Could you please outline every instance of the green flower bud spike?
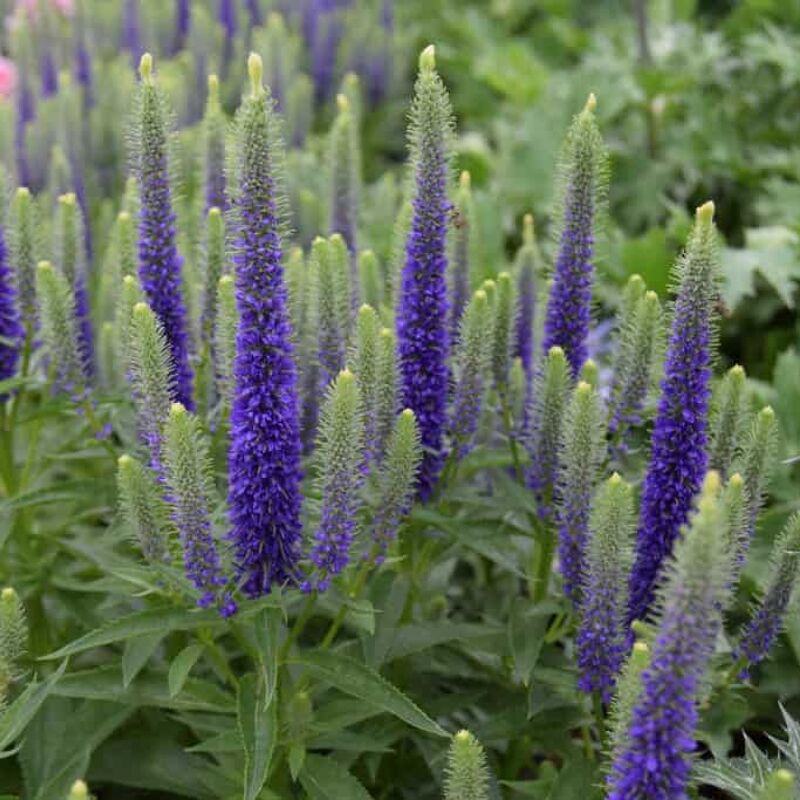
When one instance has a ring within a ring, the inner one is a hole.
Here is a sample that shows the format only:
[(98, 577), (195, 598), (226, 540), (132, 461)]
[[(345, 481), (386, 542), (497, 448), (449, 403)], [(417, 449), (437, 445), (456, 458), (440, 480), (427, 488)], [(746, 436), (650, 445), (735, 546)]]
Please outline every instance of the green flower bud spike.
[(67, 800), (90, 800), (89, 790), (87, 785), (84, 781), (79, 779), (72, 784)]
[(489, 800), (489, 771), (484, 750), (476, 738), (468, 730), (462, 730), (454, 735), (448, 754), (445, 782), (444, 800)]
[(747, 492), (749, 536), (751, 539), (754, 532), (758, 515), (763, 505), (770, 478), (775, 466), (775, 459), (778, 447), (778, 425), (776, 415), (771, 407), (767, 406), (756, 414), (737, 463), (738, 469), (744, 478)]
[(357, 121), (351, 110), (348, 98), (341, 93), (337, 98), (337, 106), (338, 112), (331, 129), (328, 154), (330, 175), (329, 202), (330, 215), (329, 226), (330, 233), (339, 233), (344, 239), (348, 249), (352, 254), (357, 250), (357, 228), (360, 193), (360, 147), (358, 139)]
[(491, 367), (495, 386), (502, 397), (507, 391), (511, 352), (513, 327), (516, 315), (516, 309), (514, 287), (510, 273), (502, 271), (497, 277), (497, 290), (493, 326), (493, 338), (491, 356)]
[(36, 233), (38, 229), (34, 204), (29, 189), (20, 186), (16, 191), (11, 204), (9, 218), (9, 260), (15, 270), (18, 282), (20, 307), (26, 325), (30, 331), (36, 319), (36, 262), (37, 244)]
[(164, 502), (162, 489), (159, 485), (153, 472), (132, 456), (125, 454), (118, 459), (117, 479), (121, 513), (126, 522), (133, 537), (138, 544), (146, 560), (152, 563), (160, 563), (168, 559), (168, 545), (167, 534), (171, 529), (167, 508)]
[(236, 349), (236, 337), (238, 325), (238, 313), (235, 296), (235, 283), (232, 275), (224, 275), (218, 282), (217, 314), (214, 334), (215, 348), (215, 362), (217, 386), (224, 408), (229, 410), (232, 397), (234, 382), (233, 367)]
[(641, 689), (641, 674), (650, 666), (651, 654), (649, 645), (643, 641), (636, 641), (624, 666), (617, 684), (617, 692), (611, 708), (610, 723), (610, 756), (613, 761), (625, 744), (634, 706), (639, 696)]
[(769, 775), (763, 788), (757, 797), (757, 800), (793, 800), (796, 796), (796, 786), (797, 782), (793, 773), (787, 769), (783, 768), (779, 768)]
[(203, 286), (202, 334), (205, 342), (211, 342), (216, 322), (218, 294), (218, 283), (225, 270), (226, 257), (225, 248), (225, 227), (223, 215), (219, 207), (215, 207), (209, 209), (207, 216), (206, 238), (205, 245), (205, 272)]
[(395, 332), (390, 328), (382, 328), (379, 335), (379, 347), (377, 367), (377, 409), (376, 420), (377, 432), (376, 436), (378, 453), (382, 456), (394, 425), (395, 418), (397, 414), (399, 401), (399, 376), (397, 360), (397, 346)]
[(364, 250), (358, 256), (358, 267), (359, 281), (364, 302), (376, 309), (380, 308), (383, 301), (383, 278), (378, 258), (372, 250)]
[(717, 387), (713, 395), (710, 431), (709, 460), (710, 467), (717, 470), (723, 475), (727, 474), (734, 460), (737, 448), (742, 439), (746, 422), (747, 401), (746, 378), (745, 370), (737, 364), (729, 370)]
[(370, 305), (363, 305), (359, 311), (357, 319), (356, 345), (352, 358), (352, 368), (355, 374), (359, 397), (364, 435), (365, 463), (367, 467), (380, 455), (377, 449), (378, 405), (378, 394), (379, 390), (378, 377), (379, 342), (381, 326), (377, 312)]
[(14, 588), (6, 587), (0, 593), (0, 708), (4, 704), (9, 686), (19, 675), (18, 663), (27, 650), (28, 629), (24, 606)]

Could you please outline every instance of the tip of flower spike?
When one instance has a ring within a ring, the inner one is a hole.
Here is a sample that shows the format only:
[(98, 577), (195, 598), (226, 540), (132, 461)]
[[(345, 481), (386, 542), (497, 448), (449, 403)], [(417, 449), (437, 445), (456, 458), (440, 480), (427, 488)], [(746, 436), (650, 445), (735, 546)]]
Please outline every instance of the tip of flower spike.
[(493, 292), (496, 288), (496, 282), (492, 279), (486, 279), (482, 285), (483, 290), (487, 292)]
[(737, 472), (732, 475), (729, 479), (729, 484), (736, 486), (741, 486), (744, 484), (744, 480), (741, 474)]
[(645, 294), (645, 299), (649, 304), (658, 300), (658, 296), (656, 292), (652, 290), (648, 290)]
[(523, 242), (527, 245), (532, 245), (535, 240), (535, 227), (534, 218), (532, 214), (529, 213), (524, 215), (523, 220)]
[(88, 787), (84, 780), (77, 779), (72, 785), (68, 800), (88, 800)]
[(123, 279), (123, 283), (126, 287), (130, 287), (135, 285), (135, 278), (131, 275), (126, 275)]
[(406, 408), (401, 412), (400, 417), (407, 419), (416, 417), (412, 409)]
[(12, 601), (17, 598), (17, 594), (15, 590), (11, 587), (4, 587), (0, 593), (0, 600), (7, 603)]
[(646, 642), (642, 641), (637, 641), (633, 644), (633, 648), (634, 653), (645, 654), (649, 652), (649, 646)]
[(595, 95), (593, 92), (588, 95), (584, 109), (586, 111), (592, 113), (596, 110), (597, 106), (597, 100)]
[(549, 358), (558, 357), (564, 357), (564, 350), (559, 346), (555, 345), (549, 349), (548, 354)]
[(131, 464), (133, 460), (131, 456), (127, 454), (123, 454), (117, 459), (117, 463), (119, 467), (125, 467)]
[(631, 629), (634, 634), (637, 638), (643, 639), (647, 637), (649, 633), (649, 629), (646, 623), (640, 620), (634, 620), (631, 624)]
[(706, 473), (702, 488), (700, 499), (698, 505), (702, 509), (710, 506), (715, 502), (721, 487), (721, 480), (719, 472), (715, 470), (711, 470)]
[(485, 303), (487, 300), (487, 292), (483, 289), (478, 289), (474, 294), (474, 299), (479, 303)]
[(248, 72), (251, 84), (251, 91), (253, 96), (259, 96), (263, 91), (262, 78), (263, 80), (263, 63), (261, 58), (257, 53), (251, 52), (247, 62)]
[(16, 194), (19, 197), (30, 197), (30, 190), (26, 186), (17, 187)]
[(343, 382), (348, 382), (354, 379), (354, 375), (353, 375), (352, 371), (346, 368), (339, 372), (338, 376), (338, 380), (345, 381)]
[(214, 206), (209, 209), (208, 214), (208, 218), (217, 218), (221, 216), (221, 209), (216, 206)]
[(170, 414), (173, 416), (180, 416), (186, 413), (186, 408), (182, 403), (178, 402), (173, 402), (170, 407)]
[(334, 245), (339, 246), (344, 245), (344, 239), (341, 233), (336, 232), (332, 234), (329, 239), (329, 242)]
[(68, 206), (74, 206), (76, 203), (76, 196), (74, 192), (71, 192), (60, 195), (58, 198), (58, 203)]
[(776, 771), (773, 776), (773, 779), (775, 783), (787, 788), (794, 785), (795, 781), (795, 778), (792, 772), (785, 768), (781, 768)]
[(219, 83), (218, 76), (213, 73), (208, 75), (208, 90), (209, 100), (216, 101), (218, 97)]
[(218, 286), (226, 286), (233, 283), (233, 277), (230, 275), (224, 275), (219, 279)]
[(746, 378), (746, 372), (742, 365), (737, 364), (730, 368), (729, 373), (732, 377), (740, 380)]
[(715, 209), (714, 201), (708, 201), (696, 209), (696, 217), (698, 222), (705, 224), (710, 224), (713, 220)]
[(51, 262), (46, 260), (43, 260), (38, 262), (37, 266), (37, 270), (41, 273), (47, 272), (51, 272), (53, 268)]
[(419, 67), (421, 72), (432, 72), (436, 69), (435, 52), (435, 46), (432, 44), (423, 49), (419, 58)]
[(339, 93), (341, 94), (337, 94), (336, 99), (337, 108), (340, 113), (344, 113), (348, 112), (350, 108), (350, 104), (348, 99), (346, 95)]
[(144, 302), (137, 302), (133, 308), (133, 313), (140, 315), (146, 313), (149, 309), (148, 305)]
[(460, 173), (459, 184), (460, 188), (464, 191), (469, 191), (471, 187), (471, 175), (469, 171), (465, 170)]
[(152, 77), (153, 61), (152, 55), (148, 52), (141, 55), (139, 67), (139, 73), (142, 81), (147, 83), (151, 81)]
[(759, 417), (767, 419), (771, 419), (775, 417), (775, 413), (772, 407), (768, 405), (768, 406), (763, 407), (759, 413)]
[(511, 274), (507, 271), (501, 271), (497, 276), (497, 283), (505, 283), (511, 281)]
[(472, 735), (467, 729), (462, 729), (455, 734), (454, 737), (457, 741), (463, 742), (472, 741)]
[(370, 305), (364, 302), (359, 309), (359, 315), (367, 315), (375, 313), (374, 308)]
[(592, 390), (592, 385), (585, 381), (580, 381), (576, 387), (576, 392), (580, 394), (589, 394)]
[(119, 212), (117, 219), (121, 222), (128, 222), (130, 219), (130, 213), (124, 210)]

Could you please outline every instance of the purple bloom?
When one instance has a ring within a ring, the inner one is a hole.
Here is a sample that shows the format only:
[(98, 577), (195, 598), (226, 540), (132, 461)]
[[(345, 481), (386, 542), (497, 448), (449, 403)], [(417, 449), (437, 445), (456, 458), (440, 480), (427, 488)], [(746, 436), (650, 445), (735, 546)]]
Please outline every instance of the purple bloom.
[(644, 618), (650, 606), (661, 565), (670, 552), (682, 526), (687, 521), (693, 499), (700, 487), (707, 466), (706, 437), (714, 305), (716, 294), (716, 262), (714, 242), (713, 204), (708, 203), (698, 209), (697, 218), (685, 255), (679, 265), (680, 285), (675, 305), (657, 415), (652, 435), (650, 459), (643, 486), (635, 562), (631, 576), (629, 616), (631, 620)]
[(262, 23), (262, 15), (259, 0), (245, 0), (245, 5), (250, 17), (250, 23), (252, 27), (259, 27)]
[(517, 287), (518, 311), (515, 322), (515, 330), (513, 356), (520, 358), (527, 380), (531, 381), (533, 364), (533, 332), (536, 304), (536, 278), (538, 254), (534, 236), (533, 219), (532, 215), (526, 215), (524, 222), (523, 245), (517, 254)]
[(183, 47), (188, 36), (191, 22), (191, 9), (190, 0), (176, 0), (175, 19), (175, 28), (173, 46), (173, 52), (178, 53)]
[(630, 720), (614, 758), (609, 780), (608, 800), (685, 800), (697, 721), (697, 697), (722, 624), (721, 610), (729, 582), (727, 571), (727, 533), (722, 505), (718, 497), (719, 479), (716, 473), (710, 473), (690, 530), (678, 545), (662, 591), (662, 607), (650, 665), (642, 674), (640, 694), (633, 707)]
[(594, 117), (595, 100), (592, 94), (583, 112), (576, 116), (567, 136), (561, 169), (563, 183), (563, 205), (559, 246), (545, 320), (543, 349), (547, 354), (553, 346), (560, 346), (564, 351), (572, 369), (573, 376), (577, 377), (588, 354), (586, 341), (589, 333), (594, 266), (592, 262), (596, 216), (604, 193), (604, 176), (607, 157)]
[(267, 593), (274, 582), (283, 582), (295, 576), (301, 527), (300, 452), (296, 375), (283, 276), (278, 206), (279, 202), (275, 176), (270, 102), (261, 85), (261, 60), (252, 54), (249, 63), (254, 93), (244, 101), (238, 116), (238, 194), (234, 201), (237, 215), (236, 296), (239, 318), (234, 369), (235, 389), (231, 415), (231, 442), (229, 456), (231, 539), (234, 543), (246, 593), (253, 595)]
[[(0, 227), (0, 381), (7, 380), (15, 376), (21, 347), (25, 335), (17, 302), (17, 292), (13, 272), (8, 263), (4, 232)], [(0, 401), (7, 399), (7, 394), (0, 394)]]
[(189, 345), (184, 304), (182, 295), (181, 260), (176, 247), (175, 215), (172, 206), (167, 155), (167, 135), (160, 97), (151, 76), (151, 57), (147, 53), (142, 57), (138, 167), (138, 185), (140, 193), (139, 254), (139, 280), (151, 307), (161, 322), (170, 350), (175, 369), (175, 399), (191, 410), (193, 406), (192, 393), (193, 374), (189, 361)]
[(412, 219), (407, 241), (397, 318), (397, 325), (403, 405), (415, 412), (425, 453), (420, 473), (418, 491), (422, 500), (429, 497), (442, 466), (442, 440), (447, 421), (448, 370), (447, 289), (446, 233), (450, 206), (447, 193), (449, 170), (449, 141), (452, 131), (452, 117), (446, 90), (435, 69), (433, 47), (423, 51), (416, 87), (409, 138), (415, 166), (415, 184)]
[(76, 276), (76, 282), (74, 287), (75, 303), (75, 310), (77, 321), (79, 346), (83, 362), (84, 371), (89, 380), (94, 374), (94, 363), (95, 359), (90, 304), (85, 280), (85, 276)]
[(131, 53), (132, 61), (134, 68), (138, 65), (143, 52), (139, 16), (139, 0), (124, 0), (122, 15), (121, 46)]

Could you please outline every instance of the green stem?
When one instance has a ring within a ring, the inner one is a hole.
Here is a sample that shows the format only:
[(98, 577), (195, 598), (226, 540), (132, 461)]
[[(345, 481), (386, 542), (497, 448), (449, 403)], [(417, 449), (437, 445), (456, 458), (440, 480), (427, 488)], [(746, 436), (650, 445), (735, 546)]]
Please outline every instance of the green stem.
[(595, 721), (598, 740), (602, 752), (607, 752), (607, 735), (605, 715), (602, 699), (599, 693), (594, 692), (592, 698)]
[(238, 680), (236, 676), (219, 646), (214, 640), (210, 632), (206, 630), (201, 630), (198, 634), (198, 638), (205, 647), (212, 662), (234, 691), (238, 689)]
[(285, 662), (292, 646), (298, 638), (313, 615), (313, 613), (317, 598), (317, 592), (309, 594), (303, 607), (281, 648), (279, 655), (279, 663)]
[(513, 422), (510, 408), (505, 393), (501, 398), (501, 402), (504, 431), (508, 439), (516, 478), (521, 485), (526, 486), (525, 477), (520, 458), (518, 443), (513, 430)]
[[(348, 596), (353, 602), (357, 599), (365, 584), (369, 573), (369, 570), (374, 559), (372, 553), (371, 556), (363, 561), (348, 591)], [(326, 650), (332, 643), (345, 620), (349, 609), (347, 604), (343, 604), (340, 608), (337, 614), (320, 644), (320, 650)]]
[(555, 539), (554, 532), (544, 525), (535, 548), (532, 567), (531, 588), (532, 599), (536, 602), (540, 602), (546, 598), (548, 588), (555, 548)]

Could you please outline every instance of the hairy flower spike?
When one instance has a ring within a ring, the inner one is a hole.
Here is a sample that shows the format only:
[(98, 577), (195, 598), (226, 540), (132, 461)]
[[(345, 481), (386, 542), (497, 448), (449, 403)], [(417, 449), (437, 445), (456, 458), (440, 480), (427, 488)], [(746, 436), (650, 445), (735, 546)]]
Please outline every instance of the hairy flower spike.
[(378, 449), (378, 404), (379, 390), (378, 375), (379, 343), (381, 326), (378, 314), (371, 306), (363, 305), (359, 311), (357, 321), (356, 344), (352, 358), (352, 368), (355, 375), (362, 418), (365, 462), (367, 467), (381, 455)]
[(776, 416), (772, 408), (767, 406), (755, 415), (739, 458), (738, 468), (744, 477), (747, 490), (748, 503), (747, 514), (748, 538), (752, 538), (755, 528), (758, 515), (764, 503), (766, 492), (772, 472), (778, 447), (778, 424)]
[(377, 410), (376, 414), (377, 426), (377, 452), (382, 455), (385, 451), (387, 443), (395, 422), (395, 418), (398, 410), (399, 378), (397, 359), (397, 346), (396, 336), (393, 330), (389, 328), (382, 328), (379, 337), (379, 348), (377, 364)]
[(328, 148), (330, 183), (329, 193), (330, 216), (329, 227), (330, 233), (339, 233), (344, 239), (351, 254), (357, 251), (357, 230), (360, 194), (361, 171), (358, 121), (347, 98), (341, 94), (337, 98), (337, 108), (338, 112), (331, 129)]
[(562, 426), (570, 385), (569, 367), (564, 351), (559, 347), (553, 347), (549, 352), (536, 382), (528, 414), (532, 422), (532, 430), (527, 444), (532, 463), (527, 482), (537, 495), (537, 505), (540, 515), (548, 517), (553, 497), (553, 489), (557, 474), (559, 448), (562, 436)]
[(562, 346), (570, 364), (573, 376), (577, 376), (587, 356), (587, 340), (591, 315), (592, 288), (594, 273), (593, 254), (597, 224), (605, 199), (608, 156), (594, 116), (595, 103), (591, 102), (592, 95), (581, 113), (576, 115), (567, 133), (559, 168), (561, 225), (558, 235), (558, 247), (554, 277), (547, 306), (543, 347), (546, 354), (553, 346)]
[(229, 502), (232, 540), (247, 594), (266, 594), (274, 583), (282, 583), (295, 577), (301, 526), (300, 464), (301, 448), (296, 374), (283, 271), (280, 233), (277, 147), (271, 100), (261, 85), (261, 59), (252, 53), (247, 62), (253, 91), (243, 102), (237, 115), (236, 194), (234, 201), (236, 253), (235, 257), (236, 303), (239, 315), (234, 368), (235, 387), (231, 415), (231, 442), (229, 454)]
[(461, 730), (453, 736), (448, 754), (446, 770), (444, 800), (489, 800), (489, 771), (484, 751), (478, 740), (468, 730)]
[(450, 435), (459, 459), (469, 452), (478, 425), (485, 391), (490, 355), (491, 338), (486, 335), (492, 328), (489, 304), (485, 291), (481, 290), (476, 291), (462, 316), (456, 356), (456, 385), (451, 412)]
[(603, 435), (600, 404), (597, 391), (587, 382), (579, 382), (573, 392), (564, 417), (555, 494), (557, 511), (556, 515), (559, 533), (559, 558), (564, 581), (565, 592), (576, 608), (580, 601), (591, 500), (603, 451)]
[[(12, 266), (9, 264), (4, 232), (0, 224), (0, 382), (13, 378), (16, 374), (20, 352), (25, 336), (25, 332), (22, 324), (18, 301), (17, 284)], [(4, 393), (0, 393), (0, 405), (9, 396)]]
[(214, 334), (214, 348), (217, 389), (225, 407), (229, 409), (232, 403), (234, 382), (233, 371), (236, 348), (236, 339), (238, 324), (238, 312), (236, 306), (235, 284), (232, 276), (226, 274), (220, 278), (217, 288), (217, 311)]
[(152, 58), (148, 52), (141, 57), (138, 117), (135, 138), (136, 167), (140, 199), (139, 246), (139, 279), (149, 303), (161, 323), (170, 351), (175, 373), (174, 398), (192, 409), (192, 371), (189, 361), (189, 342), (184, 301), (182, 294), (181, 260), (176, 247), (175, 215), (172, 206), (168, 158), (168, 132), (162, 95), (152, 75)]
[(657, 295), (651, 291), (638, 292), (645, 287), (639, 276), (632, 276), (625, 290), (618, 329), (619, 333), (619, 350), (616, 360), (609, 407), (609, 432), (619, 440), (624, 437), (626, 427), (640, 423), (640, 413), (649, 390), (653, 387), (662, 337), (662, 310)]
[(16, 190), (10, 207), (9, 222), (9, 259), (16, 273), (19, 295), (19, 302), (24, 322), (29, 327), (34, 325), (36, 317), (36, 293), (35, 289), (37, 256), (37, 246), (36, 239), (37, 223), (35, 209), (30, 192), (27, 188), (21, 187)]
[(422, 455), (419, 431), (415, 416), (410, 409), (405, 409), (396, 419), (378, 477), (379, 495), (372, 530), (372, 537), (377, 549), (376, 561), (382, 561), (389, 543), (395, 538), (402, 516), (406, 513), (412, 502), (417, 475)]
[(202, 159), (205, 206), (207, 212), (216, 207), (225, 212), (227, 205), (225, 171), (226, 165), (226, 149), (225, 145), (226, 127), (226, 119), (219, 102), (219, 82), (216, 75), (212, 74), (208, 76), (208, 93), (203, 122), (203, 138)]
[(342, 370), (332, 385), (321, 412), (318, 445), (320, 468), (318, 481), (322, 500), (321, 517), (310, 556), (318, 572), (314, 577), (312, 585), (322, 592), (327, 588), (332, 577), (341, 573), (349, 561), (351, 544), (356, 531), (356, 517), (359, 508), (358, 489), (360, 483), (363, 435), (358, 389), (354, 375), (348, 370)]
[(789, 770), (785, 768), (780, 768), (775, 770), (767, 777), (765, 785), (759, 794), (756, 800), (795, 800), (796, 796), (796, 787), (797, 781), (794, 774)]
[(128, 349), (129, 359), (129, 378), (137, 411), (140, 436), (146, 448), (152, 468), (160, 470), (163, 430), (171, 403), (173, 376), (168, 347), (161, 325), (153, 311), (142, 301), (134, 306), (131, 317)]
[(685, 800), (698, 715), (697, 708), (698, 695), (722, 624), (722, 610), (729, 588), (730, 574), (725, 513), (719, 498), (720, 482), (718, 474), (711, 471), (706, 478), (696, 512), (684, 537), (678, 540), (659, 592), (660, 612), (650, 666), (642, 672), (640, 694), (634, 705), (624, 741), (615, 757), (609, 777), (609, 800), (627, 800), (644, 796), (651, 800)]
[(512, 337), (516, 314), (516, 300), (514, 292), (514, 287), (510, 273), (502, 272), (496, 277), (497, 293), (493, 316), (492, 337), (491, 368), (495, 386), (500, 393), (504, 395), (507, 391), (512, 345)]
[(58, 198), (54, 241), (57, 266), (66, 278), (73, 291), (78, 327), (81, 352), (86, 376), (92, 376), (94, 369), (94, 348), (87, 282), (87, 270), (82, 217), (75, 193), (68, 193)]
[(202, 332), (203, 338), (207, 343), (212, 340), (216, 322), (219, 281), (225, 271), (226, 260), (225, 245), (225, 230), (224, 219), (220, 208), (214, 206), (208, 210), (207, 219), (205, 250), (205, 272), (203, 284), (203, 293)]
[(457, 340), (462, 315), (470, 299), (470, 289), (472, 282), (471, 258), (473, 250), (472, 244), (475, 236), (475, 210), (471, 190), (470, 172), (463, 171), (461, 174), (455, 202), (455, 225), (453, 231), (449, 276), (450, 288), (450, 334), (453, 341)]
[(772, 553), (769, 580), (763, 596), (753, 612), (741, 635), (737, 650), (737, 654), (745, 664), (745, 675), (753, 667), (766, 658), (773, 643), (783, 626), (787, 609), (797, 583), (800, 566), (800, 514), (795, 514), (789, 520), (775, 542)]
[(0, 591), (0, 706), (5, 700), (9, 686), (19, 675), (18, 662), (27, 650), (28, 628), (24, 606), (16, 591), (12, 588), (7, 587)]
[(146, 560), (155, 563), (162, 562), (168, 558), (167, 532), (170, 528), (167, 508), (163, 498), (163, 488), (159, 484), (153, 471), (131, 456), (126, 454), (118, 459), (117, 479), (121, 511)]
[(650, 647), (647, 642), (639, 640), (635, 642), (623, 666), (617, 681), (616, 693), (611, 706), (610, 721), (610, 758), (615, 762), (620, 755), (627, 742), (627, 737), (634, 707), (640, 695), (641, 689), (641, 677), (644, 671), (650, 666), (651, 654)]
[(597, 692), (604, 704), (609, 704), (613, 695), (617, 678), (628, 651), (628, 635), (626, 627), (627, 589), (626, 584), (630, 564), (631, 548), (635, 527), (632, 487), (615, 473), (599, 490), (592, 506), (589, 541), (587, 545), (580, 611), (580, 625), (576, 640), (578, 665), (580, 670), (579, 688), (588, 693)]
[(541, 257), (535, 237), (533, 215), (526, 214), (523, 223), (523, 242), (515, 258), (516, 287), (518, 302), (518, 312), (516, 316), (513, 348), (512, 352), (515, 357), (519, 357), (528, 380), (532, 379), (533, 369), (534, 332), (537, 292), (537, 279), (541, 272)]
[(359, 282), (364, 302), (376, 309), (380, 308), (383, 301), (384, 288), (381, 267), (377, 257), (372, 250), (363, 250), (358, 257), (358, 270)]
[(418, 490), (422, 500), (430, 496), (443, 463), (443, 435), (447, 420), (448, 357), (446, 237), (450, 205), (447, 194), (453, 121), (447, 92), (435, 68), (434, 50), (431, 46), (422, 52), (411, 115), (409, 138), (414, 174), (411, 223), (409, 228), (397, 316), (397, 329), (404, 404), (416, 414), (425, 451)]
[[(726, 525), (729, 535), (729, 551), (732, 571), (731, 586), (735, 585), (750, 542), (749, 530), (748, 495), (744, 480), (739, 473), (734, 473), (727, 482), (722, 500), (726, 516)], [(729, 599), (734, 599), (732, 594)]]
[(743, 437), (748, 399), (745, 370), (737, 364), (729, 370), (717, 387), (712, 397), (712, 408), (709, 438), (709, 466), (725, 475), (732, 466), (737, 450)]
[(85, 781), (78, 779), (72, 785), (67, 800), (90, 800), (89, 790)]
[(76, 398), (81, 397), (86, 384), (85, 364), (79, 338), (79, 329), (75, 311), (75, 303), (71, 289), (64, 275), (54, 270), (50, 262), (42, 261), (37, 265), (36, 278), (36, 293), (39, 300), (41, 319), (42, 337), (51, 357), (56, 376), (58, 388)]
[(685, 253), (677, 263), (678, 287), (656, 421), (652, 436), (650, 458), (643, 486), (635, 562), (631, 578), (630, 619), (643, 619), (647, 614), (662, 563), (670, 552), (682, 526), (687, 521), (693, 498), (700, 487), (707, 465), (706, 436), (710, 373), (713, 344), (718, 265), (712, 202), (697, 209), (697, 216)]
[(218, 603), (222, 616), (230, 616), (237, 609), (230, 595), (221, 591), (226, 582), (211, 529), (210, 512), (214, 490), (208, 441), (201, 433), (198, 420), (186, 411), (182, 404), (176, 403), (171, 406), (165, 427), (163, 455), (165, 479), (169, 492), (168, 498), (173, 520), (182, 544), (186, 576), (200, 593), (198, 604), (203, 608)]
[(312, 245), (310, 268), (315, 280), (315, 296), (317, 305), (316, 318), (318, 326), (318, 359), (320, 367), (320, 380), (322, 389), (326, 388), (344, 366), (348, 339), (348, 323), (350, 312), (350, 303), (347, 259), (342, 259), (334, 252), (333, 243), (318, 237)]
[(116, 306), (114, 310), (114, 338), (115, 354), (118, 361), (116, 368), (119, 373), (117, 382), (124, 380), (130, 359), (131, 326), (133, 310), (137, 303), (142, 302), (142, 292), (134, 275), (126, 275), (121, 282), (121, 286), (117, 291)]

